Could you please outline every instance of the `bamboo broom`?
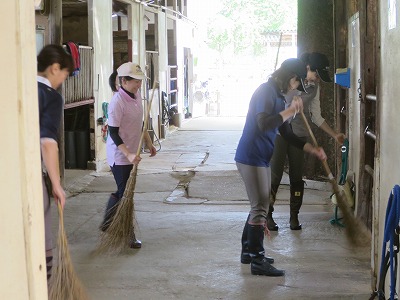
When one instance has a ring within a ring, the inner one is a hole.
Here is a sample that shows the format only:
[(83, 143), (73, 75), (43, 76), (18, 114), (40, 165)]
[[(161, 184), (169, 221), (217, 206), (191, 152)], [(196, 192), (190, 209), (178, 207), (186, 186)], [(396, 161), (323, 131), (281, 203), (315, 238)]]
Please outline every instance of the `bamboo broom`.
[[(134, 225), (136, 222), (134, 211), (134, 193), (136, 181), (138, 165), (134, 165), (130, 175), (122, 198), (117, 206), (115, 214), (109, 226), (100, 236), (100, 242), (96, 251), (98, 253), (113, 253), (117, 254), (122, 252), (124, 250), (129, 248), (129, 241), (135, 236)], [(154, 96), (154, 92), (158, 85), (158, 81), (154, 81), (151, 98), (145, 114), (144, 126), (143, 127), (138, 148), (135, 156), (140, 156), (142, 146), (145, 132), (147, 131), (147, 126), (151, 107)]]
[(60, 203), (58, 202), (59, 223), (57, 247), (58, 249), (55, 268), (53, 269), (49, 284), (49, 300), (84, 300), (89, 299), (84, 288), (74, 270), (71, 258), (69, 252), (67, 238), (64, 227), (63, 214), (63, 210)]
[[(362, 221), (358, 218), (356, 218), (347, 203), (349, 203), (346, 198), (346, 194), (342, 191), (340, 191), (338, 184), (331, 171), (326, 160), (325, 159), (322, 163), (329, 180), (330, 181), (337, 200), (337, 204), (339, 208), (343, 214), (344, 223), (346, 224), (345, 229), (346, 235), (349, 241), (352, 246), (365, 246), (370, 245), (371, 241), (371, 233)], [(308, 131), (312, 139), (313, 143), (315, 147), (319, 147), (317, 141), (305, 116), (303, 111), (301, 111), (301, 116)]]

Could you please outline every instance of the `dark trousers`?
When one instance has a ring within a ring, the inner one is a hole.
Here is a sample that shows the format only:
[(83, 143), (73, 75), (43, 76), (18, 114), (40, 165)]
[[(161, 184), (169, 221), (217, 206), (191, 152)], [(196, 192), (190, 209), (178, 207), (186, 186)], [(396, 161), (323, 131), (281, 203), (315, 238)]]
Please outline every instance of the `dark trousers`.
[[(304, 151), (290, 144), (281, 136), (277, 134), (275, 141), (273, 155), (270, 162), (271, 174), (271, 185), (279, 186), (283, 175), (286, 158), (288, 158), (289, 168), (289, 174), (290, 184), (302, 181), (304, 166)], [(307, 138), (301, 138), (302, 140), (307, 141)]]
[(118, 191), (117, 191), (119, 200), (120, 199), (122, 199), (126, 186), (128, 179), (129, 179), (130, 173), (133, 167), (133, 165), (116, 165), (114, 164), (111, 168), (113, 175), (117, 185)]

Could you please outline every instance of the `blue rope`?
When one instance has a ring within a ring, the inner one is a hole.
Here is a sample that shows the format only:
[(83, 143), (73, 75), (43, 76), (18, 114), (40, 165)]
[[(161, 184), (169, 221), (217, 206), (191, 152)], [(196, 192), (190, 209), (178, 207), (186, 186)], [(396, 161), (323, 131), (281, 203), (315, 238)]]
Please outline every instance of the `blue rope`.
[(395, 251), (394, 247), (395, 239), (396, 231), (398, 230), (400, 219), (400, 185), (395, 185), (389, 197), (389, 200), (387, 206), (385, 222), (384, 236), (382, 250), (381, 266), (380, 269), (381, 279), (384, 274), (385, 270), (385, 257), (387, 242), (389, 242), (390, 260), (389, 262), (390, 266), (390, 299), (393, 300), (395, 295), (396, 280), (396, 276), (394, 266), (394, 261)]

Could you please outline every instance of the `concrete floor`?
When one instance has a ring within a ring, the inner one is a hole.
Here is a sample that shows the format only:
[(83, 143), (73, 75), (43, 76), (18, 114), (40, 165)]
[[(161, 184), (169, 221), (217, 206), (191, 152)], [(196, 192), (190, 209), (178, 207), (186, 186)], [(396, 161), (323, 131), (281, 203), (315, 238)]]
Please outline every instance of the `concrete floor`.
[[(308, 181), (300, 217), (303, 227), (302, 231), (290, 231), (288, 221), (288, 203), (289, 193), (286, 176), (279, 192), (275, 215), (280, 228), (264, 241), (267, 253), (275, 258), (275, 266), (286, 270), (286, 276), (278, 278), (251, 275), (249, 265), (240, 264), (240, 239), (249, 208), (243, 184), (236, 169), (233, 158), (244, 119), (237, 118), (222, 122), (221, 118), (200, 118), (182, 122), (182, 128), (170, 133), (156, 157), (150, 159), (145, 153), (140, 165), (134, 196), (136, 217), (138, 222), (137, 234), (144, 244), (140, 250), (128, 250), (119, 255), (92, 255), (99, 241), (98, 227), (102, 219), (108, 195), (116, 189), (111, 173), (97, 173), (85, 170), (66, 170), (65, 183), (68, 195), (64, 216), (70, 251), (76, 271), (92, 299), (100, 300), (123, 299), (368, 299), (371, 292), (370, 248), (353, 249), (348, 245), (342, 228), (331, 225), (329, 221), (333, 215), (333, 208), (330, 201), (330, 186), (325, 183)], [(180, 186), (189, 183), (188, 196)], [(57, 224), (57, 216), (54, 210), (55, 228)]]

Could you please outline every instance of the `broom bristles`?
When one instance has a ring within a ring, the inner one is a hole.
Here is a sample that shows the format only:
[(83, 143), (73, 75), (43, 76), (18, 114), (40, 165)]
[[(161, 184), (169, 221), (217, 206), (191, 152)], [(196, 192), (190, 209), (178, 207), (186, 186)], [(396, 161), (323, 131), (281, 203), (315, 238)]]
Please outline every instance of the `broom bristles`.
[(337, 204), (343, 215), (345, 226), (345, 231), (347, 239), (352, 246), (357, 247), (364, 247), (370, 245), (371, 241), (371, 233), (363, 222), (358, 218), (354, 215), (351, 209), (347, 203), (349, 203), (346, 198), (346, 194), (342, 191), (340, 191), (336, 182), (334, 179), (331, 179), (332, 186), (337, 200)]
[(124, 194), (118, 205), (114, 216), (111, 221), (109, 226), (106, 231), (101, 233), (99, 244), (96, 251), (98, 253), (110, 253), (119, 254), (124, 250), (129, 248), (129, 243), (134, 235), (134, 224), (136, 223), (134, 213), (134, 189), (136, 182), (137, 166), (135, 165), (128, 180)]
[(133, 203), (132, 199), (125, 198), (124, 196), (121, 200), (116, 212), (109, 226), (106, 231), (101, 233), (100, 240), (97, 250), (98, 253), (113, 253), (117, 254), (121, 252), (129, 247), (129, 241), (133, 234), (134, 229), (133, 226)]
[(59, 219), (59, 224), (57, 246), (58, 249), (55, 266), (53, 269), (49, 284), (49, 300), (84, 300), (89, 299), (83, 286), (76, 274), (74, 270), (68, 247), (67, 237), (64, 228), (62, 207), (58, 203)]

